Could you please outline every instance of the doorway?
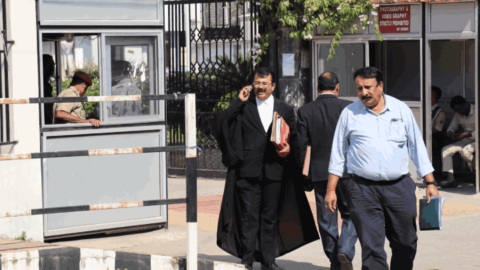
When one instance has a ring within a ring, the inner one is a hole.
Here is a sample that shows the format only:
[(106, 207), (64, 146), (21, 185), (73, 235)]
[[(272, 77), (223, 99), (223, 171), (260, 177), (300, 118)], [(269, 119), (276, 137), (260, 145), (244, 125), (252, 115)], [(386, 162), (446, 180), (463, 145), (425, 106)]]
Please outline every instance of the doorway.
[[(431, 75), (432, 109), (428, 113), (432, 123), (432, 128), (429, 133), (429, 137), (432, 143), (432, 162), (434, 166), (436, 179), (443, 179), (445, 176), (441, 174), (449, 168), (443, 168), (442, 159), (443, 153), (442, 148), (460, 140), (447, 137), (447, 128), (455, 129), (455, 133), (460, 133), (465, 131), (461, 125), (452, 124), (456, 114), (450, 105), (452, 98), (457, 97), (463, 98), (467, 103), (471, 105), (474, 112), (475, 100), (475, 40), (471, 39), (465, 40), (433, 40), (429, 42), (431, 59)], [(453, 171), (455, 179), (459, 182), (469, 185), (475, 183), (475, 159), (472, 164), (468, 159), (463, 159), (460, 153), (456, 153), (452, 155), (453, 163)], [(441, 123), (443, 117), (438, 111), (443, 111), (445, 120)]]

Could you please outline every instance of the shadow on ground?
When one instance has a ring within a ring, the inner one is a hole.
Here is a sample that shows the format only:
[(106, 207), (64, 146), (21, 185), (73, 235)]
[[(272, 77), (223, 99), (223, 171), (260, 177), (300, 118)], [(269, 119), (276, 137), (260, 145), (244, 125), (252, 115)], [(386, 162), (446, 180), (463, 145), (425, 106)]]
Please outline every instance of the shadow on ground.
[(473, 184), (465, 183), (460, 183), (458, 187), (454, 188), (439, 188), (439, 191), (442, 192), (454, 194), (463, 195), (476, 195), (476, 189), (474, 185)]
[[(276, 259), (276, 263), (281, 267), (288, 270), (329, 270), (330, 268), (314, 265), (310, 263), (301, 262), (297, 262), (289, 260)], [(233, 263), (240, 263), (240, 259), (236, 258), (232, 256), (218, 255), (211, 255), (199, 254), (197, 258), (201, 259), (217, 261)], [(253, 269), (256, 270), (262, 269), (260, 263), (254, 263)]]

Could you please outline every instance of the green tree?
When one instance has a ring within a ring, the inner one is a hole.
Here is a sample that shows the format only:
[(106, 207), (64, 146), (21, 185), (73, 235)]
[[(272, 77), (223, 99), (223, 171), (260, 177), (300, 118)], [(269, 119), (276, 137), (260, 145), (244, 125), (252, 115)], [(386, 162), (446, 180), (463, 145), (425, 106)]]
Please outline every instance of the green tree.
[[(259, 37), (261, 48), (259, 55), (265, 54), (269, 45), (269, 41), (273, 38), (279, 39), (278, 33), (281, 27), (288, 27), (294, 30), (290, 34), (290, 38), (309, 40), (313, 38), (314, 31), (317, 26), (324, 27), (325, 31), (322, 35), (332, 33), (331, 47), (328, 59), (332, 59), (335, 54), (335, 49), (338, 45), (345, 31), (349, 31), (352, 34), (359, 31), (359, 27), (365, 28), (369, 25), (373, 25), (378, 39), (383, 39), (378, 26), (378, 17), (377, 9), (379, 5), (373, 3), (369, 0), (258, 0), (256, 4), (261, 7), (258, 15), (251, 18), (252, 21), (256, 21), (264, 30), (264, 34)], [(242, 5), (249, 0), (239, 0)], [(255, 61), (261, 62), (260, 55)], [(355, 23), (358, 18), (359, 23)]]

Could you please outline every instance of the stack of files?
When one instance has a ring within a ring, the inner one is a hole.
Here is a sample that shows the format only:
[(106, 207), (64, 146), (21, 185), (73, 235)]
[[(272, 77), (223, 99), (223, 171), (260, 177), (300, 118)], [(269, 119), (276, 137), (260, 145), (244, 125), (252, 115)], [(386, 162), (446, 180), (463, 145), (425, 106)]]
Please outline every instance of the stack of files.
[(282, 150), (285, 146), (286, 141), (287, 142), (290, 135), (290, 129), (289, 127), (283, 118), (275, 111), (274, 113), (272, 125), (272, 131), (270, 140), (278, 150)]
[(427, 199), (424, 195), (423, 199), (419, 199), (420, 213), (419, 222), (420, 230), (441, 230), (442, 226), (442, 211), (445, 200), (440, 196), (431, 196), (431, 200), (429, 204), (427, 204)]
[(308, 176), (309, 174), (310, 164), (311, 150), (311, 146), (307, 146), (306, 153), (304, 161), (303, 170), (303, 174), (304, 176)]

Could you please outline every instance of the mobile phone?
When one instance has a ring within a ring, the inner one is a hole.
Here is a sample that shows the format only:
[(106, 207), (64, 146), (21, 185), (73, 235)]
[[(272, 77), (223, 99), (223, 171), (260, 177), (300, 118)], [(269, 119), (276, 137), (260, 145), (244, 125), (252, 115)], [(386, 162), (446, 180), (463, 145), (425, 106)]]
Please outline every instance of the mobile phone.
[(248, 90), (249, 94), (254, 87), (254, 83), (251, 84), (251, 88), (252, 89)]

